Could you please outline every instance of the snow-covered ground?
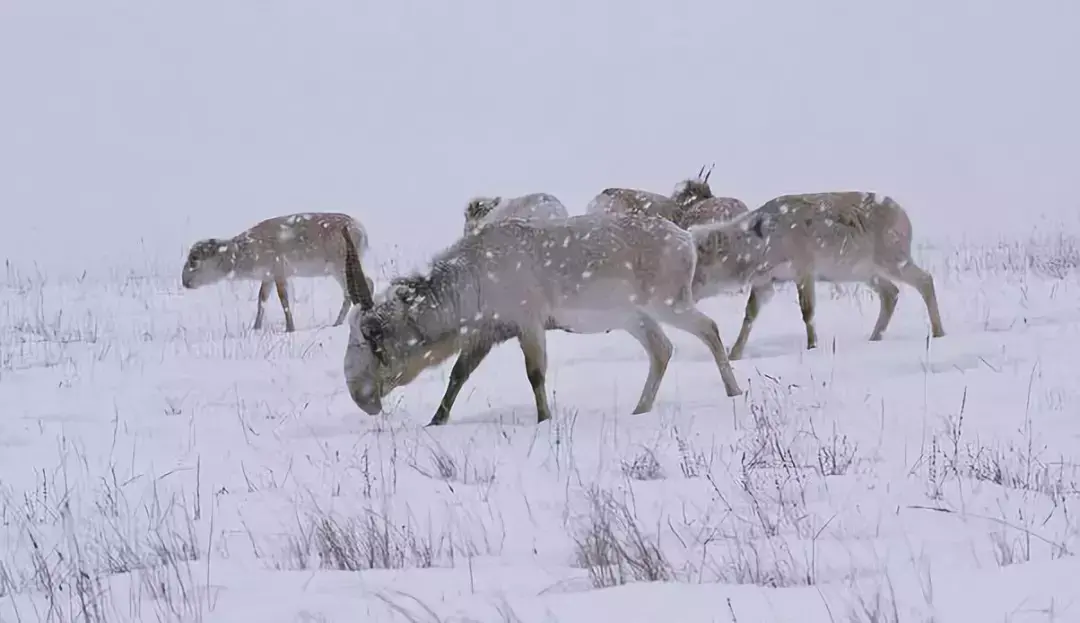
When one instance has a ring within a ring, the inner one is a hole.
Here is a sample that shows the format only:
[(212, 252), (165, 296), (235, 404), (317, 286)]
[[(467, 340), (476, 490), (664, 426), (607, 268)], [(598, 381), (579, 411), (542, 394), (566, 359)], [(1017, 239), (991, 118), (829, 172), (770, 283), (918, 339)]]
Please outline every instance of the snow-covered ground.
[[(294, 282), (297, 333), (285, 335), (281, 310), (271, 300), (266, 331), (252, 332), (256, 285), (223, 285), (193, 292), (181, 290), (178, 271), (87, 272), (78, 280), (35, 271), (32, 263), (9, 264), (0, 285), (0, 621), (344, 621), (703, 622), (1080, 621), (1080, 457), (1080, 394), (1075, 353), (1080, 349), (1080, 238), (1063, 225), (1003, 233), (1000, 242), (970, 242), (917, 230), (919, 260), (936, 278), (947, 336), (930, 342), (924, 305), (907, 286), (885, 341), (867, 342), (878, 304), (867, 288), (819, 286), (818, 326), (823, 347), (808, 352), (792, 288), (781, 292), (761, 316), (744, 360), (734, 365), (746, 395), (730, 400), (703, 345), (671, 329), (677, 350), (653, 413), (630, 416), (648, 365), (630, 336), (548, 334), (554, 420), (537, 426), (519, 349), (512, 342), (499, 347), (466, 385), (448, 426), (424, 428), (445, 386), (449, 363), (393, 393), (386, 416), (368, 417), (353, 406), (343, 387), (342, 360), (348, 327), (330, 327), (341, 293), (330, 279)], [(742, 317), (742, 293), (704, 302), (730, 347)]]

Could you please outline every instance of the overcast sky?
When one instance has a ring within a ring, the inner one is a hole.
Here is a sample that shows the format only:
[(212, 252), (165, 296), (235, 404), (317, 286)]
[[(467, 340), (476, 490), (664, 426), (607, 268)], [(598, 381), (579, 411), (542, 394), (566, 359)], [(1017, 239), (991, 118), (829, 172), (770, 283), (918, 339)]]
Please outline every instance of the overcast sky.
[(669, 192), (674, 183), (714, 161), (713, 189), (756, 205), (781, 193), (846, 189), (885, 191), (909, 207), (919, 239), (940, 232), (1006, 231), (1044, 212), (1053, 216), (1079, 213), (1077, 145), (1080, 141), (1080, 4), (1074, 0), (929, 0), (886, 2), (823, 0), (548, 0), (538, 1), (182, 0), (0, 0), (0, 257), (52, 266), (131, 261), (148, 255), (179, 270), (187, 246), (197, 237), (232, 235), (264, 217), (304, 210), (346, 211), (364, 221), (377, 253), (421, 258), (450, 242), (461, 230), (461, 209), (471, 195), (552, 191), (575, 213), (603, 187), (619, 185)]

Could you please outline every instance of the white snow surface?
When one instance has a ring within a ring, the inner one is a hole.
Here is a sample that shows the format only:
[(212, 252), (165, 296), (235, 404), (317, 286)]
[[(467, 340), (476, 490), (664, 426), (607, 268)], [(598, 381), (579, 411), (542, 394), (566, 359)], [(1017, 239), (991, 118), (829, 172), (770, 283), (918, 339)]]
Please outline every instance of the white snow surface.
[[(905, 287), (886, 340), (867, 342), (878, 304), (866, 287), (818, 286), (820, 348), (808, 352), (793, 289), (785, 288), (763, 312), (736, 374), (747, 393), (729, 400), (704, 345), (672, 329), (676, 350), (653, 413), (629, 415), (648, 368), (644, 354), (630, 336), (548, 334), (554, 420), (538, 426), (519, 351), (512, 342), (498, 348), (468, 382), (446, 427), (424, 428), (445, 388), (449, 362), (393, 393), (384, 416), (362, 415), (345, 392), (341, 367), (348, 327), (330, 327), (340, 291), (329, 279), (297, 280), (293, 307), (299, 331), (284, 335), (280, 308), (270, 305), (266, 331), (251, 331), (256, 287), (226, 283), (200, 292), (183, 292), (175, 274), (99, 274), (71, 282), (9, 265), (1, 286), (0, 422), (0, 621), (598, 621), (1071, 621), (1080, 618), (1080, 528), (1077, 462), (1080, 419), (1075, 357), (1080, 334), (1080, 241), (1061, 230), (1034, 230), (990, 244), (929, 240), (915, 256), (935, 277), (948, 336), (928, 342), (925, 309), (914, 290)], [(741, 320), (745, 292), (703, 302), (730, 345)]]

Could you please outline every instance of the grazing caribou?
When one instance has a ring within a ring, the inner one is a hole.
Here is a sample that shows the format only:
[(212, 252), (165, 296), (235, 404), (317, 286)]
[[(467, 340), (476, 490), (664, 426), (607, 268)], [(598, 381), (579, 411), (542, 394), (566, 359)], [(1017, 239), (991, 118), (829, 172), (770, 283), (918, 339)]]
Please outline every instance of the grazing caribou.
[(773, 295), (775, 282), (795, 282), (807, 336), (807, 349), (816, 348), (817, 340), (814, 324), (815, 282), (865, 282), (879, 295), (881, 308), (870, 341), (880, 340), (892, 317), (900, 291), (895, 282), (911, 284), (921, 295), (927, 307), (933, 338), (944, 336), (932, 275), (917, 266), (911, 256), (912, 224), (905, 210), (889, 196), (864, 192), (828, 192), (824, 193), (783, 195), (769, 201), (756, 210), (727, 222), (692, 227), (690, 231), (699, 254), (694, 282), (696, 301), (712, 296), (727, 288), (749, 284), (751, 288), (740, 333), (729, 354), (733, 361), (741, 358), (756, 316)]
[(558, 219), (569, 217), (567, 209), (556, 197), (547, 193), (533, 193), (508, 199), (500, 197), (478, 197), (471, 200), (465, 208), (464, 234), (468, 234), (485, 224), (502, 218), (525, 218)]
[(698, 225), (728, 221), (749, 211), (745, 203), (737, 198), (714, 196), (708, 182), (712, 167), (706, 171), (703, 165), (696, 178), (685, 180), (677, 184), (671, 198), (678, 206), (675, 223), (685, 229)]
[(691, 234), (662, 219), (632, 215), (581, 215), (562, 220), (505, 219), (491, 223), (462, 238), (435, 256), (427, 272), (394, 280), (385, 298), (376, 305), (356, 253), (348, 249), (346, 277), (351, 300), (360, 308), (350, 316), (350, 336), (344, 359), (344, 373), (349, 394), (360, 408), (371, 416), (382, 411), (382, 400), (392, 389), (410, 383), (422, 371), (460, 352), (446, 390), (430, 425), (444, 424), (465, 381), (495, 345), (516, 337), (524, 354), (526, 374), (533, 390), (538, 423), (551, 417), (545, 387), (547, 365), (546, 330), (561, 330), (574, 333), (599, 333), (621, 328), (635, 338), (649, 354), (649, 372), (634, 413), (650, 412), (673, 349), (659, 323), (671, 325), (697, 336), (711, 351), (728, 396), (741, 395), (715, 322), (696, 308), (691, 289), (697, 258)]
[(287, 279), (294, 276), (303, 277), (332, 276), (342, 288), (344, 299), (334, 326), (339, 326), (345, 319), (351, 304), (345, 280), (345, 248), (341, 232), (346, 229), (360, 256), (364, 254), (368, 246), (367, 232), (360, 223), (347, 214), (315, 212), (279, 216), (262, 221), (231, 239), (210, 238), (198, 241), (190, 248), (181, 276), (183, 288), (194, 289), (224, 280), (251, 280), (260, 282), (254, 329), (259, 330), (263, 323), (265, 302), (269, 298), (271, 286), (275, 286), (284, 311), (287, 332), (293, 332), (295, 328), (287, 290)]

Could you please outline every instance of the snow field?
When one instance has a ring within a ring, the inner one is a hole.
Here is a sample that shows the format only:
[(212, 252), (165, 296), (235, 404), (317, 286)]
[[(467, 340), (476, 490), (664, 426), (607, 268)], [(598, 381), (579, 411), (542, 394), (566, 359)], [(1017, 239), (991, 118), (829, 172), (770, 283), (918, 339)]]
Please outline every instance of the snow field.
[[(330, 327), (341, 293), (331, 279), (292, 282), (297, 333), (284, 335), (281, 309), (270, 299), (266, 331), (252, 332), (257, 284), (233, 284), (184, 293), (177, 269), (56, 277), (8, 264), (0, 299), (0, 621), (552, 621), (923, 622), (1080, 620), (1078, 480), (1080, 390), (1074, 353), (1080, 342), (1080, 238), (1047, 228), (1006, 234), (999, 243), (931, 239), (915, 256), (935, 277), (947, 337), (929, 342), (925, 307), (915, 291), (904, 285), (895, 317), (882, 343), (867, 342), (879, 304), (866, 287), (818, 285), (817, 323), (822, 346), (808, 353), (793, 288), (784, 288), (762, 313), (736, 373), (747, 394), (728, 400), (705, 346), (675, 329), (666, 329), (677, 349), (652, 414), (629, 415), (648, 370), (645, 355), (629, 336), (548, 334), (554, 420), (538, 426), (519, 350), (512, 342), (493, 351), (463, 391), (448, 426), (424, 429), (447, 383), (449, 362), (391, 395), (385, 416), (367, 417), (350, 402), (341, 373), (347, 327)], [(730, 348), (741, 322), (745, 292), (703, 302)]]

